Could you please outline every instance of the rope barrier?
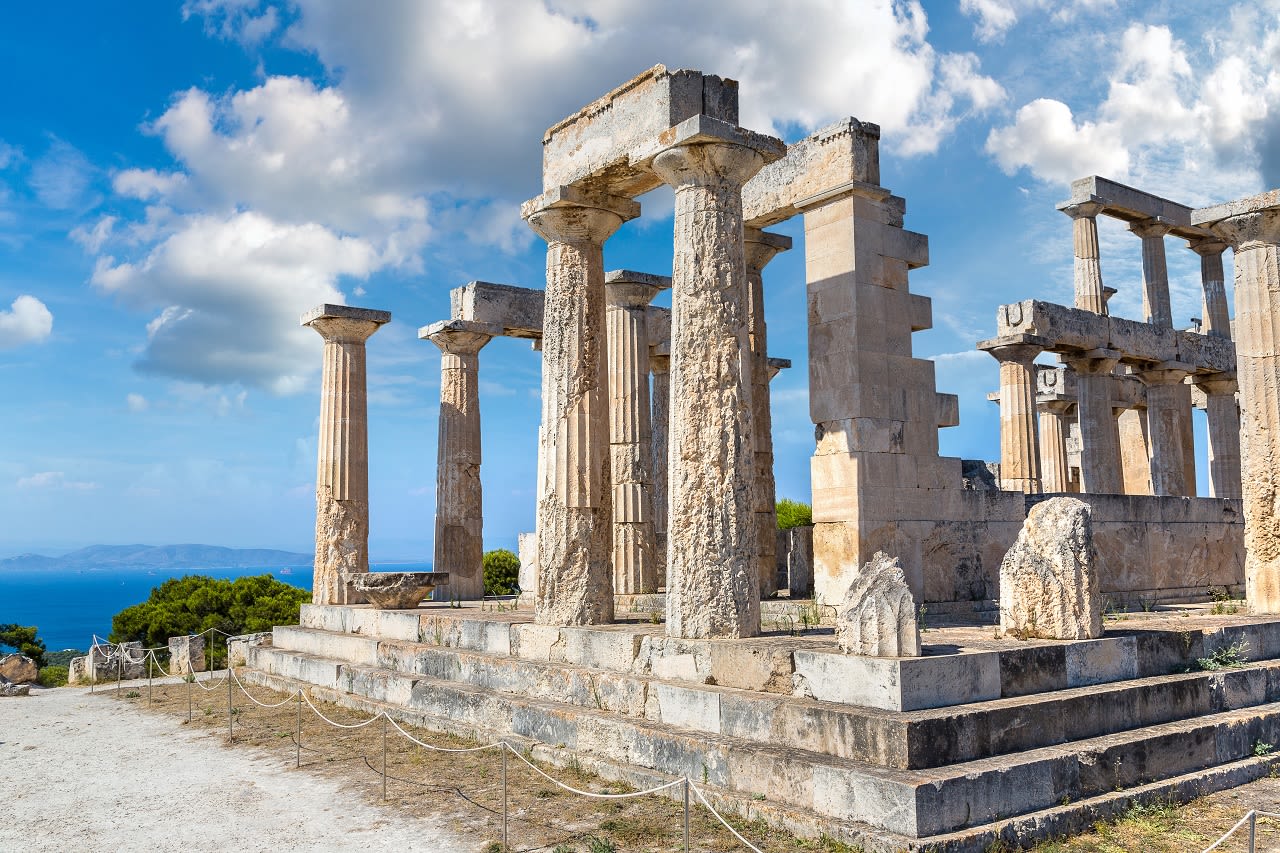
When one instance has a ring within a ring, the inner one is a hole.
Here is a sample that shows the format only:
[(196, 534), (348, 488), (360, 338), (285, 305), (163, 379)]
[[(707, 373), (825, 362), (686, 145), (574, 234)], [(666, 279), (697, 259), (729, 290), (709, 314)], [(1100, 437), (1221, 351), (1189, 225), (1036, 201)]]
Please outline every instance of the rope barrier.
[(392, 726), (405, 737), (409, 740), (418, 745), (432, 751), (447, 753), (467, 753), (484, 751), (505, 745), (505, 742), (502, 742), (469, 748), (445, 748), (426, 743), (416, 738), (404, 730), (395, 720), (388, 717)]
[(243, 694), (255, 704), (261, 707), (269, 709), (278, 708), (293, 701), (301, 691), (295, 691), (287, 696), (285, 699), (278, 703), (272, 704), (264, 703), (258, 700), (249, 693), (243, 684), (232, 670), (231, 674)]
[(760, 849), (745, 838), (719, 814), (699, 789), (689, 781), (689, 787), (701, 802), (721, 824), (727, 828), (739, 841), (756, 853), (764, 853)]
[[(637, 792), (616, 794), (591, 792), (578, 789), (557, 780), (539, 768), (519, 753), (512, 749), (513, 754), (537, 773), (558, 786), (573, 793), (591, 798), (608, 800), (633, 798), (652, 794), (672, 788), (685, 782), (684, 776), (672, 781), (652, 788)], [(500, 743), (510, 749), (512, 748), (503, 740)]]
[(382, 712), (363, 722), (356, 724), (349, 725), (339, 723), (328, 718), (319, 709), (318, 710), (307, 696), (303, 693), (303, 699), (316, 715), (329, 724), (338, 728), (345, 729), (358, 729), (367, 726), (381, 718), (383, 714)]

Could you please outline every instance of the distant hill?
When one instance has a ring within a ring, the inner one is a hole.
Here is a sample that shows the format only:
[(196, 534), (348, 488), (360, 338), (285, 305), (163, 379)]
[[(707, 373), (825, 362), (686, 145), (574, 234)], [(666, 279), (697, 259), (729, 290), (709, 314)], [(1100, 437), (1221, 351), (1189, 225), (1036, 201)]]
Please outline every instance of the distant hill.
[(269, 549), (240, 549), (194, 544), (152, 546), (140, 545), (94, 545), (57, 557), (29, 554), (0, 559), (0, 571), (39, 571), (108, 568), (169, 569), (179, 568), (194, 569), (306, 566), (312, 562), (313, 555)]

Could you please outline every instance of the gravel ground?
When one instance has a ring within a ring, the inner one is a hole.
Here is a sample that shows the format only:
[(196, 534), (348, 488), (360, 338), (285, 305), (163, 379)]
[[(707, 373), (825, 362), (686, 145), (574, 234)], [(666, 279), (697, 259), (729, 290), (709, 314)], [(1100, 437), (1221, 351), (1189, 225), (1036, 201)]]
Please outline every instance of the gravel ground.
[(360, 851), (392, 849), (429, 853), (467, 849), (467, 842), (442, 830), (437, 822), (396, 813), (367, 802), (337, 781), (291, 770), (280, 760), (222, 746), (206, 734), (184, 729), (180, 719), (142, 712), (78, 687), (38, 691), (25, 698), (0, 698), (0, 803), (4, 804), (6, 830), (0, 848), (11, 842), (24, 851), (107, 851), (138, 850), (225, 853), (229, 851)]

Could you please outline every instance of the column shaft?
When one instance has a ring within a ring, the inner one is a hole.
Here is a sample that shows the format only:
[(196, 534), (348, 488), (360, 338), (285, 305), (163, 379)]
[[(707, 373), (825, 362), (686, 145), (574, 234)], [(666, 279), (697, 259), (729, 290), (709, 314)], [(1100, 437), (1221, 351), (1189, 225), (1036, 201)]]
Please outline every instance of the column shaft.
[(1163, 327), (1173, 327), (1164, 237), (1170, 230), (1168, 225), (1158, 219), (1153, 219), (1131, 225), (1130, 230), (1142, 239), (1143, 289), (1143, 309), (1146, 322)]
[(1067, 427), (1065, 422), (1072, 404), (1068, 402), (1058, 400), (1040, 403), (1039, 426), (1039, 441), (1042, 473), (1043, 491), (1047, 493), (1065, 493), (1070, 491), (1070, 468), (1067, 456), (1066, 441)]
[(1000, 365), (1000, 434), (1001, 454), (1000, 473), (1002, 490), (1036, 493), (1042, 491), (1042, 483), (1036, 408), (1036, 376), (1033, 364), (1035, 357), (1043, 350), (1043, 346), (1028, 342), (1028, 336), (1012, 336), (1018, 339), (997, 339), (980, 343), (978, 347), (997, 359)]
[(651, 355), (652, 385), (651, 403), (652, 413), (652, 433), (653, 485), (651, 496), (653, 511), (656, 572), (659, 586), (665, 587), (667, 582), (668, 478), (668, 432), (670, 413), (669, 354), (656, 354)]
[(1184, 417), (1190, 413), (1182, 411), (1182, 380), (1187, 374), (1186, 370), (1170, 369), (1143, 372), (1140, 377), (1146, 385), (1147, 417), (1152, 493), (1156, 495), (1184, 496), (1188, 494), (1186, 479), (1183, 441)]
[(1100, 202), (1083, 202), (1076, 204), (1070, 204), (1059, 208), (1073, 219), (1074, 275), (1075, 307), (1101, 314), (1106, 314), (1103, 281), (1100, 264), (1100, 257), (1096, 217), (1104, 208)]
[(1208, 456), (1211, 498), (1241, 498), (1240, 413), (1236, 398), (1237, 384), (1234, 377), (1220, 376), (1201, 380), (1196, 382), (1206, 395), (1206, 412), (1208, 424)]
[(1124, 409), (1117, 417), (1117, 426), (1121, 457), (1123, 493), (1131, 495), (1153, 495), (1152, 486), (1151, 460), (1147, 413), (1144, 406)]
[(1122, 472), (1117, 426), (1112, 405), (1112, 373), (1118, 361), (1118, 353), (1067, 359), (1063, 359), (1077, 372), (1078, 392), (1078, 420), (1081, 437), (1081, 488), (1084, 493), (1105, 494), (1123, 494)]
[(1202, 330), (1204, 334), (1231, 338), (1229, 309), (1225, 288), (1225, 276), (1222, 256), (1226, 248), (1226, 243), (1213, 240), (1199, 240), (1191, 243), (1191, 249), (1201, 257), (1202, 301)]

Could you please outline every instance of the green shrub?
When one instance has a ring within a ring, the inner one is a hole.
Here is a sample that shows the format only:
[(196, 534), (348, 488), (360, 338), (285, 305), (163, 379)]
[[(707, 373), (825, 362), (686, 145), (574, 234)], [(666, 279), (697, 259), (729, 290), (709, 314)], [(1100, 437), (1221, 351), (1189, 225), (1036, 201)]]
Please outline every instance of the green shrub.
[(484, 553), (483, 558), (484, 595), (510, 595), (519, 593), (518, 579), (520, 560), (516, 554), (507, 549), (496, 549)]
[(48, 666), (69, 666), (71, 659), (78, 657), (85, 656), (88, 652), (79, 650), (67, 649), (68, 650), (50, 651), (45, 652), (45, 664)]
[(777, 502), (776, 508), (778, 529), (785, 530), (813, 524), (811, 505), (783, 498)]
[(45, 644), (37, 636), (38, 629), (34, 626), (22, 626), (15, 624), (1, 624), (0, 629), (0, 650), (6, 649), (15, 651), (32, 659), (38, 667), (44, 666), (46, 649)]
[(68, 681), (69, 670), (67, 666), (59, 665), (49, 665), (40, 669), (38, 674), (37, 683), (44, 687), (58, 687), (65, 686)]

